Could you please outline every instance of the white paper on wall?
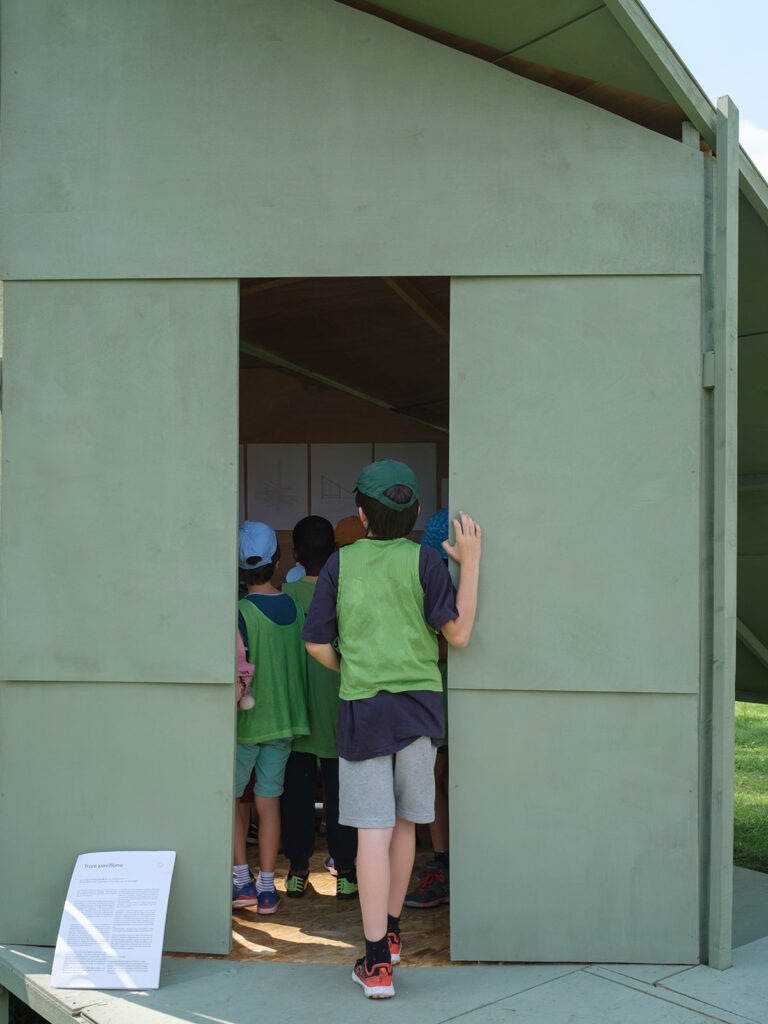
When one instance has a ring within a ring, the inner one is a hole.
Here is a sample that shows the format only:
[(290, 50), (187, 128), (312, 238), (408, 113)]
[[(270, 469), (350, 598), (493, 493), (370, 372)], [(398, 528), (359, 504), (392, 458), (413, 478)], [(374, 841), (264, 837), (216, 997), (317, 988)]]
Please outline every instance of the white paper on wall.
[(436, 446), (434, 442), (416, 442), (378, 443), (374, 445), (374, 459), (392, 459), (404, 462), (414, 471), (419, 482), (421, 512), (413, 529), (423, 530), (428, 519), (438, 510), (436, 488)]
[(249, 444), (246, 448), (246, 466), (247, 488), (246, 511), (248, 520), (265, 522), (275, 530), (292, 530), (295, 524), (308, 513), (307, 445), (303, 444)]
[(325, 516), (335, 527), (340, 518), (356, 514), (354, 487), (362, 468), (372, 461), (372, 446), (369, 442), (348, 444), (315, 444), (310, 446), (311, 474), (311, 510), (313, 515)]

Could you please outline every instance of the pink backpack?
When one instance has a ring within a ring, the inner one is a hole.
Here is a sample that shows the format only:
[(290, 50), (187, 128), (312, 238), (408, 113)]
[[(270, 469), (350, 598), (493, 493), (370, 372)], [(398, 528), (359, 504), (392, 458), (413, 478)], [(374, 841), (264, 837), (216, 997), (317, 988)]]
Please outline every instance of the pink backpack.
[(255, 666), (246, 660), (245, 646), (239, 628), (237, 634), (237, 707), (242, 710), (250, 710), (256, 704), (251, 691), (251, 681), (253, 677)]

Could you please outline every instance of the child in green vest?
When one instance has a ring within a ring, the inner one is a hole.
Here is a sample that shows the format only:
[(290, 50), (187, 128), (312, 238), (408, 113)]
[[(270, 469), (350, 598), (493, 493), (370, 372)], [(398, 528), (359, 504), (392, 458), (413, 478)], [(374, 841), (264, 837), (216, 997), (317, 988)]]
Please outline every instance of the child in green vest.
[[(400, 915), (412, 871), (415, 849), (415, 824), (434, 820), (434, 750), (445, 736), (442, 685), (438, 664), (438, 631), (452, 646), (467, 646), (476, 614), (481, 538), (480, 526), (463, 513), (453, 521), (456, 542), (443, 548), (461, 567), (458, 592), (454, 590), (446, 565), (435, 550), (407, 541), (418, 515), (418, 481), (408, 466), (392, 460), (380, 460), (363, 469), (354, 494), (367, 537), (331, 556), (321, 572), (302, 635), (310, 654), (324, 665), (341, 673), (337, 740), (340, 786), (340, 822), (358, 828), (357, 872), (366, 951), (353, 970), (353, 980), (362, 986), (366, 997), (383, 998), (393, 996), (392, 966), (401, 960)], [(339, 654), (332, 646), (338, 634)]]
[(259, 874), (255, 884), (250, 879), (246, 854), (246, 826), (243, 815), (235, 813), (233, 887), (233, 908), (257, 905), (258, 914), (273, 914), (280, 903), (274, 884), (274, 873), (280, 834), (280, 801), (286, 764), (294, 736), (308, 734), (306, 675), (306, 660), (301, 639), (304, 611), (294, 599), (276, 589), (271, 582), (280, 555), (275, 532), (264, 523), (245, 521), (239, 529), (239, 565), (243, 572), (247, 593), (238, 604), (238, 627), (244, 643), (248, 661), (255, 666), (251, 687), (254, 704), (250, 710), (237, 710), (236, 799), (242, 795), (252, 773), (255, 769), (254, 799), (259, 821)]
[[(328, 850), (336, 868), (336, 896), (341, 900), (356, 898), (358, 890), (354, 864), (357, 847), (357, 831), (338, 822), (338, 759), (336, 749), (336, 724), (339, 702), (340, 675), (307, 656), (309, 735), (294, 738), (291, 754), (287, 762), (283, 796), (281, 800), (283, 849), (290, 862), (290, 869), (286, 882), (286, 895), (295, 898), (303, 897), (306, 891), (310, 859), (314, 851), (315, 825), (315, 791), (319, 758), (324, 783)], [(293, 531), (294, 557), (306, 570), (305, 577), (283, 585), (283, 593), (289, 594), (307, 611), (314, 595), (318, 575), (336, 547), (333, 527), (326, 518), (309, 515), (298, 522)]]

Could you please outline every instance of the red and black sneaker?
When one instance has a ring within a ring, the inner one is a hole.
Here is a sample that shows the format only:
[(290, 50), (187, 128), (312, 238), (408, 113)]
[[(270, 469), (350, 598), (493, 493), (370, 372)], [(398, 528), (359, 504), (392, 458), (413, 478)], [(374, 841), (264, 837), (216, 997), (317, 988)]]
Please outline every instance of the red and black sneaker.
[(369, 969), (366, 965), (366, 959), (364, 955), (355, 964), (352, 974), (352, 979), (362, 987), (367, 998), (390, 998), (396, 994), (392, 982), (392, 968), (390, 963), (375, 964)]
[(390, 931), (386, 934), (388, 940), (392, 967), (400, 963), (402, 946), (400, 935), (398, 932)]
[(426, 867), (426, 871), (420, 874), (417, 888), (405, 896), (404, 905), (415, 909), (426, 909), (448, 903), (450, 898), (449, 871), (443, 864), (437, 861), (429, 861)]

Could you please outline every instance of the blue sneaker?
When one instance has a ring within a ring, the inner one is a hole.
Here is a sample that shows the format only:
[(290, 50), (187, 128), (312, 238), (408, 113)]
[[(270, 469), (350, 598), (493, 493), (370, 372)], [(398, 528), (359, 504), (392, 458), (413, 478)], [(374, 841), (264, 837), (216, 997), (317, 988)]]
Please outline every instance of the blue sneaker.
[(257, 905), (259, 901), (258, 893), (253, 882), (249, 882), (247, 885), (239, 889), (233, 883), (233, 893), (232, 904), (233, 908), (239, 908)]
[(257, 912), (264, 915), (275, 913), (278, 908), (280, 903), (280, 899), (275, 889), (271, 890), (258, 892), (257, 897)]

